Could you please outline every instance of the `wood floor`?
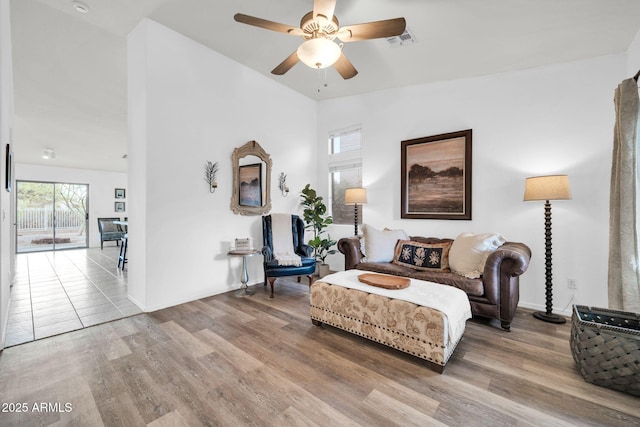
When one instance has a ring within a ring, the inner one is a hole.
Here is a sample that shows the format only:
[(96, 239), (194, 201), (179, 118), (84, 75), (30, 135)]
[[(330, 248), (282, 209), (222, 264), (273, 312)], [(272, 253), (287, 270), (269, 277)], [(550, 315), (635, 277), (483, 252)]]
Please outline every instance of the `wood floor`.
[(0, 426), (72, 425), (85, 426), (191, 426), (208, 425), (231, 426), (340, 426), (347, 425), (380, 426), (442, 425), (459, 426), (567, 426), (574, 425), (623, 426), (640, 425), (640, 398), (585, 383), (576, 369), (569, 350), (570, 324), (558, 325), (536, 321), (527, 310), (519, 309), (510, 334), (484, 322), (469, 321), (462, 340), (442, 376), (427, 369), (420, 360), (330, 327), (317, 328), (310, 323), (307, 285), (278, 279), (275, 299), (268, 299), (268, 291), (259, 284), (254, 296), (238, 298), (232, 292), (148, 314), (143, 314), (6, 349), (0, 356)]

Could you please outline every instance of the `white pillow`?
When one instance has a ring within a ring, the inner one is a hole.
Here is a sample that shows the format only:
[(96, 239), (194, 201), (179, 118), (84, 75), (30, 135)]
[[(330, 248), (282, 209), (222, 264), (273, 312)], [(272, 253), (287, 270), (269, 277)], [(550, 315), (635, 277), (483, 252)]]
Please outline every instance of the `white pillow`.
[(395, 246), (398, 240), (408, 240), (409, 238), (404, 230), (392, 230), (386, 229), (382, 231), (376, 229), (366, 224), (361, 228), (363, 229), (364, 249), (365, 258), (361, 262), (391, 262), (393, 259)]
[(489, 255), (496, 250), (506, 242), (505, 238), (501, 235), (497, 233), (491, 233), (475, 234), (467, 232), (463, 232), (457, 236), (452, 245), (449, 252), (449, 266), (452, 271), (468, 278), (478, 278), (482, 275), (486, 261)]

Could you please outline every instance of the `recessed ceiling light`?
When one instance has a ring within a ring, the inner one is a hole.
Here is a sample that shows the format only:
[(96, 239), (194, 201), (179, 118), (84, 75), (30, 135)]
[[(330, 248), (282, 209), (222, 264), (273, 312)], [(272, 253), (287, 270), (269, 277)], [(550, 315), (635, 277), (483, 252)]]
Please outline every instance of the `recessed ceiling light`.
[(85, 14), (88, 13), (89, 9), (89, 7), (85, 4), (81, 2), (77, 1), (74, 1), (73, 4), (74, 9), (78, 12), (81, 13)]
[(45, 159), (55, 159), (55, 153), (53, 149), (49, 148), (45, 148), (44, 152), (42, 156)]

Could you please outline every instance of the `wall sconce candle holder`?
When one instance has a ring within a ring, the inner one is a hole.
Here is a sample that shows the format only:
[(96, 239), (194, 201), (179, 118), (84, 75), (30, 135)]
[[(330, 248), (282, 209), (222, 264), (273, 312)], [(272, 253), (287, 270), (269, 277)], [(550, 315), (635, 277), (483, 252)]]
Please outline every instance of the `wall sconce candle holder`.
[(205, 172), (205, 181), (209, 184), (209, 193), (214, 193), (217, 187), (216, 177), (218, 169), (218, 162), (213, 163), (208, 161), (204, 166)]
[(282, 172), (281, 173), (279, 177), (279, 188), (281, 192), (283, 197), (286, 197), (289, 193), (290, 190), (286, 184), (286, 181), (287, 175)]

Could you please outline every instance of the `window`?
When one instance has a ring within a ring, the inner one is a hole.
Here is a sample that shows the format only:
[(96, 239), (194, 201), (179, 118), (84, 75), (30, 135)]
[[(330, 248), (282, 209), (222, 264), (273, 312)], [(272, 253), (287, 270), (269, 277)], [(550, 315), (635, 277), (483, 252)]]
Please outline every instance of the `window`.
[(329, 143), (330, 141), (329, 154), (331, 155), (353, 151), (360, 151), (362, 134), (361, 129), (356, 129), (344, 132), (330, 134)]
[[(333, 220), (334, 224), (353, 224), (354, 208), (352, 205), (344, 205), (345, 189), (361, 187), (361, 165), (357, 164), (350, 167), (338, 168), (330, 171), (331, 187), (331, 207)], [(359, 223), (362, 224), (362, 216), (360, 213), (359, 218)]]
[[(347, 130), (331, 133), (329, 137), (329, 157), (328, 166), (330, 186), (330, 206), (334, 224), (353, 224), (353, 220), (354, 210), (353, 206), (344, 204), (345, 189), (352, 188), (362, 187), (362, 164), (361, 153), (362, 131), (361, 127), (355, 127)], [(359, 218), (359, 223), (362, 223), (362, 216), (360, 213)]]

